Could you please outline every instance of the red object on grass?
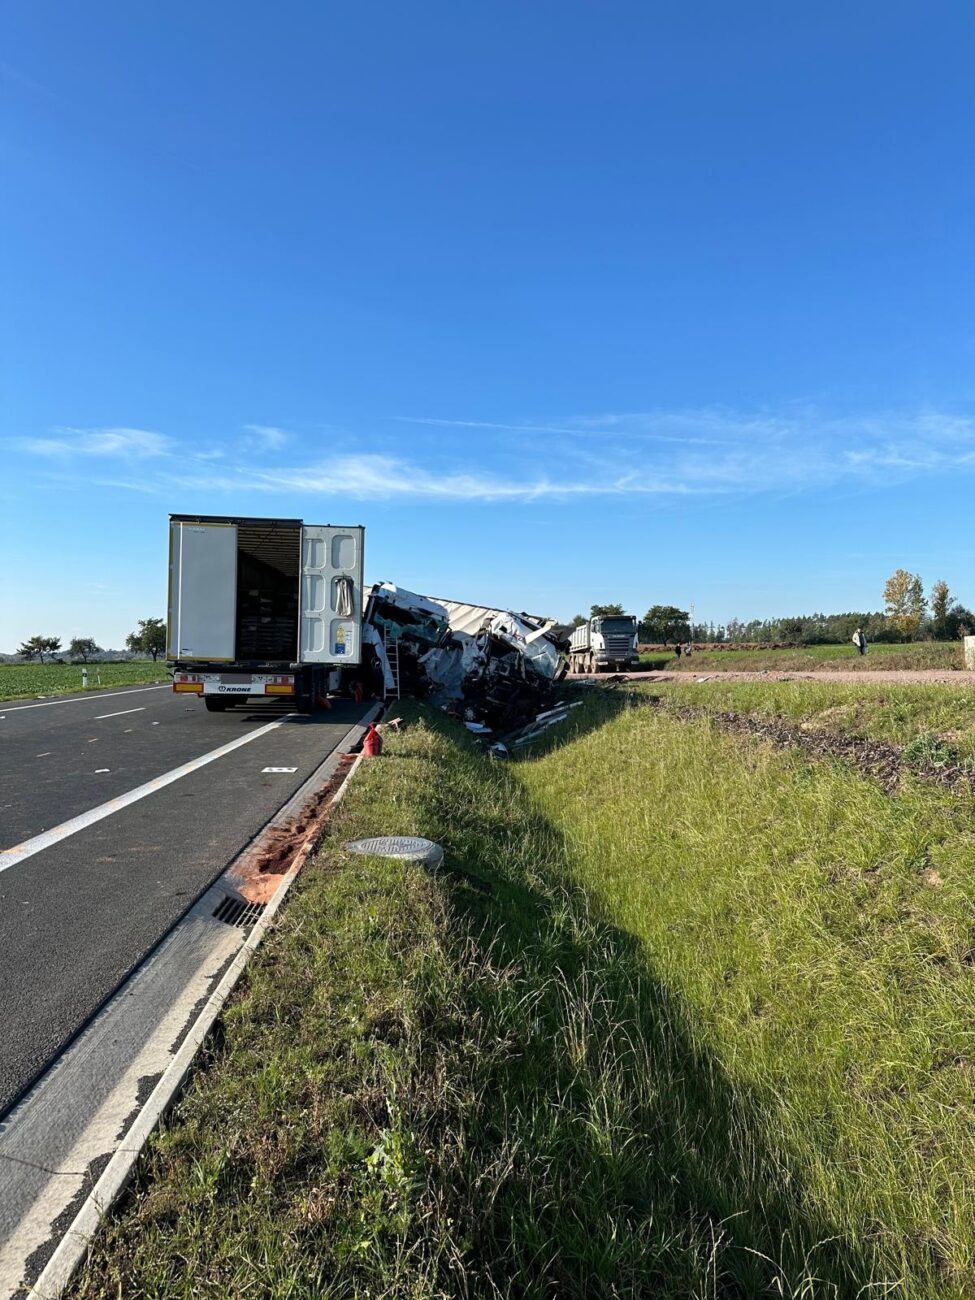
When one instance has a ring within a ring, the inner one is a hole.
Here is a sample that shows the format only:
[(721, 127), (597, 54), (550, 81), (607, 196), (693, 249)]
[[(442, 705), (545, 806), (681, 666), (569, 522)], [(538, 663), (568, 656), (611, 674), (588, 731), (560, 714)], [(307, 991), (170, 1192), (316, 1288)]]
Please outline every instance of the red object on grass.
[(381, 755), (383, 743), (382, 738), (376, 729), (375, 722), (370, 723), (363, 742), (363, 752), (365, 756), (376, 757)]

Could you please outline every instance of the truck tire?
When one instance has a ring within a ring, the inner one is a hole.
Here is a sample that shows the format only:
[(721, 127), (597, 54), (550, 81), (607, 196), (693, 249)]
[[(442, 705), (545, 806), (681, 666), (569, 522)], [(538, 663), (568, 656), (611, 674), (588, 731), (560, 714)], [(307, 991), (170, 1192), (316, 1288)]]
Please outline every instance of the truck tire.
[(229, 702), (226, 698), (219, 696), (204, 696), (204, 703), (207, 711), (214, 712), (223, 712), (228, 708)]

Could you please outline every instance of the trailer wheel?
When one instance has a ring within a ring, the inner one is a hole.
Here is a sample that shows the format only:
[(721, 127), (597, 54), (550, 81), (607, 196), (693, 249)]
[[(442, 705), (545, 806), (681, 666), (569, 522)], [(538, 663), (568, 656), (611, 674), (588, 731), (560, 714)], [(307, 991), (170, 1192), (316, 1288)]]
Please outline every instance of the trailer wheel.
[(213, 712), (222, 712), (227, 709), (229, 702), (226, 698), (219, 696), (204, 696), (204, 702), (207, 710)]

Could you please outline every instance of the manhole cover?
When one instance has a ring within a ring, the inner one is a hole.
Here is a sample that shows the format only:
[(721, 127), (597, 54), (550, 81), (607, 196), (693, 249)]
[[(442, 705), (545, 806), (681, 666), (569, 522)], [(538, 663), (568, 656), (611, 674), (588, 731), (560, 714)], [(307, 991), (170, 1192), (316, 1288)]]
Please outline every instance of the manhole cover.
[(346, 843), (344, 847), (350, 852), (365, 855), (392, 858), (411, 861), (426, 867), (436, 867), (443, 861), (443, 848), (438, 844), (422, 837), (400, 836), (382, 836), (363, 839)]

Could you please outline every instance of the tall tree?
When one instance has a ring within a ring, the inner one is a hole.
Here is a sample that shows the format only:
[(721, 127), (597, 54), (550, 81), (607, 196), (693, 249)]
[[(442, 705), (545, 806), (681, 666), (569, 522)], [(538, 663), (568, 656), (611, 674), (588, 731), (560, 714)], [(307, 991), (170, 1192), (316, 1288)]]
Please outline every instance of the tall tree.
[(54, 655), (61, 647), (60, 638), (35, 635), (23, 643), (18, 649), (17, 653), (27, 660), (32, 660), (36, 658), (43, 663), (45, 654)]
[(581, 626), (587, 622), (586, 618), (581, 614), (576, 614), (573, 618), (571, 624), (572, 627), (577, 627)]
[(923, 584), (920, 576), (899, 568), (888, 579), (884, 588), (884, 597), (887, 615), (903, 634), (913, 636), (920, 626), (927, 603), (923, 593)]
[(655, 605), (648, 610), (641, 623), (641, 631), (647, 640), (653, 642), (662, 642), (665, 646), (672, 641), (687, 640), (690, 636), (689, 613), (672, 606)]
[(138, 630), (126, 636), (126, 647), (134, 653), (149, 654), (155, 662), (160, 653), (164, 652), (166, 648), (166, 626), (164, 620), (157, 617), (138, 621)]
[(618, 604), (592, 605), (590, 616), (591, 618), (611, 616), (623, 616), (625, 611), (622, 605)]
[(955, 602), (951, 595), (947, 582), (943, 580), (938, 580), (932, 586), (930, 594), (930, 605), (935, 634), (942, 639), (946, 639), (948, 635), (948, 616)]
[(99, 652), (99, 648), (93, 638), (73, 638), (69, 644), (69, 654), (74, 660), (81, 659), (85, 664)]

